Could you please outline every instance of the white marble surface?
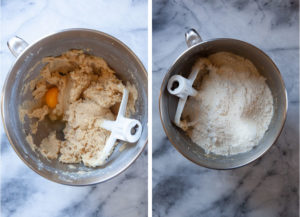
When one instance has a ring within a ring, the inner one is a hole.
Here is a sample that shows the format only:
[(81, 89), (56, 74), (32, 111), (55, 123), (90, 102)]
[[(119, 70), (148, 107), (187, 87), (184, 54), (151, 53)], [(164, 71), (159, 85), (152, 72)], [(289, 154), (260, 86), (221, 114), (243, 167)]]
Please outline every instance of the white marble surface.
[[(299, 175), (299, 80), (298, 1), (266, 1), (235, 0), (221, 1), (214, 0), (204, 1), (187, 1), (181, 0), (165, 1), (153, 0), (153, 127), (153, 188), (153, 217), (275, 217), (279, 216), (290, 217), (295, 217), (299, 215), (299, 198), (298, 193)], [(188, 28), (196, 28), (204, 40), (213, 38), (224, 37), (236, 38), (251, 43), (265, 51), (275, 62), (283, 75), (289, 96), (289, 108), (287, 120), (283, 131), (278, 141), (262, 158), (244, 167), (229, 171), (217, 171), (200, 167), (185, 159), (180, 153), (176, 151), (168, 140), (164, 132), (160, 121), (158, 107), (158, 97), (162, 80), (168, 69), (175, 60), (186, 48), (184, 33)]]
[[(17, 156), (8, 142), (1, 123), (1, 211), (2, 217), (68, 217), (99, 216), (112, 217), (123, 216), (121, 217), (147, 216), (147, 151), (145, 151), (131, 167), (119, 176), (105, 183), (87, 187), (70, 187), (51, 182), (39, 176), (25, 165)], [(130, 47), (142, 61), (147, 69), (147, 1), (139, 0), (120, 0), (111, 1), (93, 0), (89, 1), (53, 0), (1, 0), (1, 48), (0, 52), (1, 66), (1, 90), (6, 75), (14, 60), (5, 43), (11, 36), (18, 35), (31, 43), (43, 36), (67, 28), (89, 28), (99, 30), (115, 36)]]

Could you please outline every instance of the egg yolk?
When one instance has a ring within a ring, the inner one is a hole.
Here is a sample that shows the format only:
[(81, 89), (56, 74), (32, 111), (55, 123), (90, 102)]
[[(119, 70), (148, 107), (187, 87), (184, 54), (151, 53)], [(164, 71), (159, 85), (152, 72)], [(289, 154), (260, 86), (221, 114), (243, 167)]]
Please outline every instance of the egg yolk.
[(52, 87), (54, 88), (51, 88), (47, 91), (45, 96), (46, 104), (51, 108), (55, 108), (57, 104), (58, 100), (57, 97), (58, 99), (58, 88), (56, 87)]

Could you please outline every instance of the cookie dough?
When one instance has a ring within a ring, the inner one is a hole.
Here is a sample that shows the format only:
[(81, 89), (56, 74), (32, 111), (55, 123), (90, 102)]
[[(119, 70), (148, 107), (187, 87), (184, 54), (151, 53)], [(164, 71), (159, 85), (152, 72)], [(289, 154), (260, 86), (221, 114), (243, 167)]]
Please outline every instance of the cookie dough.
[[(80, 50), (71, 50), (57, 57), (47, 57), (42, 60), (47, 63), (40, 73), (40, 77), (30, 82), (30, 87), (34, 100), (34, 106), (29, 109), (20, 108), (20, 118), (28, 117), (31, 122), (31, 133), (26, 137), (33, 150), (37, 150), (44, 156), (49, 159), (59, 159), (60, 162), (67, 163), (80, 163), (81, 161), (87, 166), (92, 166), (97, 159), (97, 157), (104, 147), (106, 140), (109, 136), (110, 132), (96, 125), (96, 121), (104, 119), (109, 120), (115, 120), (122, 97), (123, 89), (127, 88), (129, 92), (129, 97), (127, 107), (127, 116), (135, 112), (135, 103), (138, 96), (137, 90), (132, 84), (128, 83), (125, 85), (116, 77), (115, 73), (102, 58), (89, 55)], [(37, 131), (39, 123), (43, 121), (47, 116), (52, 121), (64, 121), (66, 125), (63, 131), (64, 135), (64, 140), (59, 140), (56, 136), (56, 131), (52, 131), (48, 136), (42, 140), (41, 144), (34, 144), (32, 137)], [(50, 105), (45, 96), (47, 91), (56, 87), (58, 92), (56, 101)]]

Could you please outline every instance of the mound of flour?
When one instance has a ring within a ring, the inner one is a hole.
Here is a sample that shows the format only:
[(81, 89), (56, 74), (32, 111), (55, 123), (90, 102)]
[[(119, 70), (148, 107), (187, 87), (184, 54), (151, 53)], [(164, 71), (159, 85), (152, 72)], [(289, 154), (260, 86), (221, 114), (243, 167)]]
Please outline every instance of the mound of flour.
[(239, 56), (226, 52), (220, 52), (205, 58), (200, 58), (195, 64), (199, 65), (206, 74), (194, 82), (198, 91), (197, 95), (189, 98), (185, 106), (182, 117), (181, 128), (186, 131), (192, 140), (198, 145), (205, 149), (207, 153), (212, 152), (219, 155), (232, 155), (248, 151), (258, 144), (261, 139), (268, 128), (273, 114), (273, 100), (271, 92), (265, 81), (265, 78), (260, 75), (254, 65), (248, 60)]

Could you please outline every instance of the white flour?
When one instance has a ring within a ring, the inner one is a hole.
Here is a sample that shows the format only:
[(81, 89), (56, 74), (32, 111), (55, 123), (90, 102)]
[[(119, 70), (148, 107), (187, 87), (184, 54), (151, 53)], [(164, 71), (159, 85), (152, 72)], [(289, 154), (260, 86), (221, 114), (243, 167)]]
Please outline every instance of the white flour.
[(204, 148), (207, 153), (212, 152), (219, 155), (231, 155), (245, 152), (250, 150), (259, 143), (269, 126), (273, 113), (273, 100), (271, 92), (269, 88), (265, 82), (265, 78), (260, 75), (254, 65), (248, 60), (234, 54), (225, 52), (220, 52), (205, 58), (201, 58), (195, 63), (201, 65), (202, 69), (208, 72), (202, 79), (198, 78), (195, 82), (198, 93), (195, 97), (189, 97), (183, 112), (183, 120), (180, 127), (184, 129), (195, 143)]

